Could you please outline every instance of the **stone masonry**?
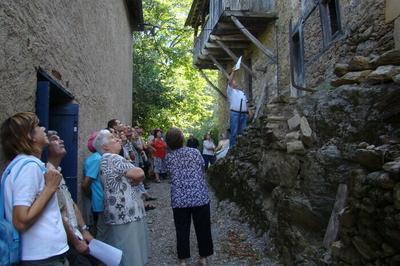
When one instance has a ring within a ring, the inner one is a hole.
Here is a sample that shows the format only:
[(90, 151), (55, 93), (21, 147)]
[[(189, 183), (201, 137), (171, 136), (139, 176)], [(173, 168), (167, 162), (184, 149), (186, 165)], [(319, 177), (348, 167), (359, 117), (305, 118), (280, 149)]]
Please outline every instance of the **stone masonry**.
[[(333, 90), (321, 91), (299, 99), (282, 96), (274, 98), (266, 107), (267, 113), (249, 127), (245, 135), (239, 138), (237, 146), (223, 159), (210, 169), (209, 178), (219, 197), (233, 200), (241, 205), (243, 213), (269, 242), (269, 254), (278, 256), (284, 265), (315, 265), (321, 263), (337, 265), (361, 265), (367, 263), (379, 265), (398, 265), (400, 251), (396, 242), (399, 235), (399, 210), (398, 206), (400, 125), (399, 114), (400, 87), (393, 82), (394, 76), (391, 81), (374, 85), (367, 81), (357, 84), (344, 84)], [(346, 192), (336, 192), (344, 187)]]
[[(260, 75), (252, 82), (254, 104), (259, 111), (257, 117), (227, 156), (210, 169), (209, 178), (219, 197), (233, 200), (241, 206), (243, 214), (264, 237), (269, 246), (268, 253), (278, 257), (284, 265), (396, 265), (400, 264), (400, 250), (398, 246), (400, 231), (399, 195), (400, 91), (400, 51), (395, 49), (395, 21), (385, 21), (385, 1), (339, 0), (340, 32), (327, 42), (321, 29), (321, 1), (304, 0), (300, 1), (277, 1), (276, 6), (279, 17), (273, 27), (269, 27), (259, 38), (268, 47), (278, 52), (278, 65), (273, 65), (254, 48), (246, 54), (252, 56), (253, 68)], [(288, 26), (291, 18), (294, 27), (300, 27), (304, 50), (304, 86), (316, 90), (299, 98), (288, 97), (293, 94), (290, 77)], [(266, 93), (262, 88), (268, 88)]]

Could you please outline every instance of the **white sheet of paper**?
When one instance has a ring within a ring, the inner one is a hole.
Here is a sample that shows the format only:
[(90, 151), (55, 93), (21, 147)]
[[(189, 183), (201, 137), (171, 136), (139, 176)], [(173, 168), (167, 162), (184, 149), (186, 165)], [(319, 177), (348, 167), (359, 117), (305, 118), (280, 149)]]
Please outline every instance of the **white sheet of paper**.
[(122, 250), (116, 248), (101, 241), (94, 239), (90, 241), (89, 245), (90, 255), (91, 255), (98, 259), (108, 266), (118, 266), (120, 263), (122, 256)]
[(242, 56), (240, 56), (233, 70), (239, 70), (241, 65)]

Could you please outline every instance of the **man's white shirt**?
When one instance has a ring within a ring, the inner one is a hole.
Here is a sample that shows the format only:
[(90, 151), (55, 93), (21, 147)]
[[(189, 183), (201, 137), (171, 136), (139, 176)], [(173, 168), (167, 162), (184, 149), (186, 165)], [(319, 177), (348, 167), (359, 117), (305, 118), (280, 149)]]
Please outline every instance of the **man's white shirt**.
[[(228, 85), (227, 90), (227, 95), (230, 106), (230, 110), (236, 111), (239, 112), (239, 111), (243, 112), (247, 112), (247, 98), (245, 94), (242, 90), (236, 89)], [(241, 103), (242, 101), (242, 105)]]

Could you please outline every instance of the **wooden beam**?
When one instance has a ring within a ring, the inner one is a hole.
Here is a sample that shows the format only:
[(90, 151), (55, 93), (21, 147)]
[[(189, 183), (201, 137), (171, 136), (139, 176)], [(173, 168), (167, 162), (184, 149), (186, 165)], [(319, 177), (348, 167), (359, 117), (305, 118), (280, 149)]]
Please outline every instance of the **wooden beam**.
[(226, 17), (231, 16), (247, 18), (251, 18), (270, 19), (274, 19), (278, 18), (277, 13), (275, 12), (260, 12), (248, 11), (230, 10), (225, 10), (225, 12), (224, 14)]
[[(225, 42), (225, 45), (231, 49), (243, 49), (248, 48), (249, 44), (248, 43), (232, 42), (228, 42), (230, 43)], [(207, 42), (205, 45), (206, 48), (209, 49), (221, 49), (221, 48), (218, 44), (214, 43)]]
[(330, 248), (332, 243), (337, 240), (339, 235), (340, 225), (339, 217), (341, 212), (345, 209), (346, 205), (349, 195), (348, 189), (346, 184), (339, 184), (337, 191), (336, 198), (331, 215), (325, 234), (323, 241), (323, 246), (328, 249)]
[[(232, 58), (228, 56), (224, 57), (217, 56), (217, 57), (213, 55), (215, 58), (219, 60), (219, 62), (223, 61), (227, 61), (227, 63), (231, 62), (232, 60)], [(209, 61), (210, 60), (209, 55), (204, 55), (202, 54), (197, 57), (197, 58), (201, 60), (205, 60)], [(226, 55), (225, 52), (224, 55)]]
[(201, 75), (213, 89), (219, 93), (224, 99), (227, 99), (227, 96), (221, 92), (221, 90), (216, 86), (212, 83), (212, 82), (203, 71), (202, 69), (199, 69), (199, 71)]
[(229, 77), (229, 74), (225, 69), (217, 60), (214, 56), (210, 55), (208, 57), (212, 60), (215, 65), (225, 76), (228, 80)]
[(211, 49), (203, 48), (201, 52), (202, 55), (204, 55), (208, 56), (210, 54), (215, 55), (219, 55), (224, 53), (220, 50)]
[(244, 41), (248, 42), (248, 39), (241, 34), (222, 35), (212, 35), (214, 34), (210, 35), (210, 40), (216, 41), (214, 40), (227, 41)]
[[(221, 47), (235, 62), (238, 61), (239, 58), (222, 42), (218, 40), (216, 40), (216, 43), (221, 46)], [(251, 68), (246, 65), (242, 59), (241, 65), (248, 73), (254, 77), (255, 77), (255, 75), (251, 69)]]
[(231, 18), (232, 20), (242, 33), (258, 48), (272, 60), (275, 62), (277, 62), (276, 57), (272, 51), (271, 51), (267, 48), (254, 36), (247, 30), (244, 26), (235, 16), (231, 16)]

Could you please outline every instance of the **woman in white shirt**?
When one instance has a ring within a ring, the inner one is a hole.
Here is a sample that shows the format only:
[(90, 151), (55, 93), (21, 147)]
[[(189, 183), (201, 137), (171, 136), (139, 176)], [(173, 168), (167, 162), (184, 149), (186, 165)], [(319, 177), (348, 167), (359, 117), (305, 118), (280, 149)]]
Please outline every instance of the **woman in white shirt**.
[[(48, 265), (63, 266), (68, 264), (65, 254), (68, 249), (67, 238), (63, 225), (56, 196), (56, 192), (62, 177), (59, 171), (49, 164), (46, 169), (40, 159), (43, 150), (49, 143), (44, 127), (39, 127), (39, 121), (34, 113), (24, 112), (16, 114), (4, 121), (1, 128), (1, 141), (5, 158), (12, 163), (16, 161), (4, 183), (4, 195), (5, 215), (7, 220), (11, 221), (20, 234), (21, 244), (21, 265)], [(22, 161), (30, 160), (26, 164)]]
[(215, 145), (213, 142), (209, 133), (208, 133), (204, 135), (203, 146), (203, 157), (205, 164), (205, 169), (208, 169), (209, 164), (213, 165), (215, 161), (215, 157), (214, 153), (215, 149)]
[(222, 133), (221, 136), (221, 138), (215, 150), (216, 160), (220, 159), (226, 156), (227, 153), (229, 149), (229, 142), (230, 142), (228, 138), (226, 133)]

